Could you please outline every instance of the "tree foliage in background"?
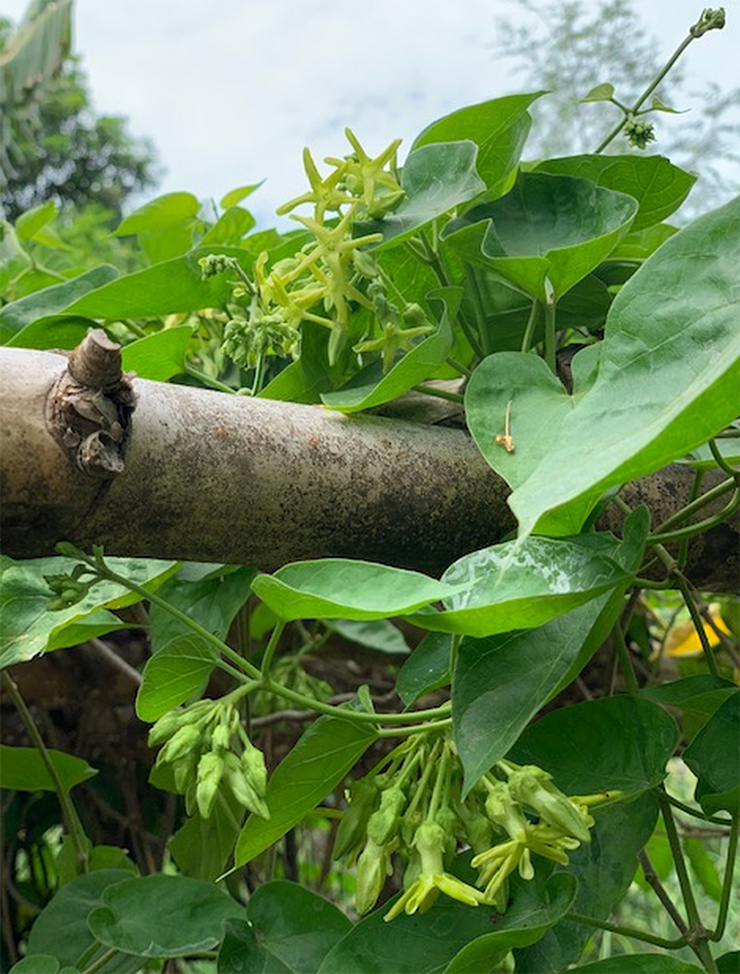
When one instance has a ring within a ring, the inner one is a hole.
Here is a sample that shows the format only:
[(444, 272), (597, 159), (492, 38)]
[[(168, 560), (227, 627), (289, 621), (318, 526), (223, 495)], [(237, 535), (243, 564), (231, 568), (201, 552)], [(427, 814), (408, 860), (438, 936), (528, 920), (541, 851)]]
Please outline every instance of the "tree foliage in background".
[[(537, 123), (530, 139), (530, 149), (544, 158), (592, 151), (610, 129), (610, 114), (597, 105), (577, 106), (591, 89), (613, 77), (621, 79), (617, 96), (629, 103), (643, 91), (645, 78), (657, 75), (663, 64), (659, 42), (646, 30), (632, 0), (601, 0), (593, 5), (577, 0), (561, 3), (548, 0), (516, 0), (516, 18), (500, 17), (496, 28), (496, 55), (510, 60), (525, 86), (549, 90), (550, 96), (532, 108)], [(657, 128), (657, 150), (688, 171), (701, 172), (701, 178), (682, 212), (686, 219), (725, 200), (740, 188), (740, 154), (737, 149), (740, 132), (740, 88), (725, 90), (714, 81), (697, 91), (687, 85), (685, 68), (679, 62), (656, 90), (662, 102), (678, 112), (691, 111), (680, 123), (672, 126), (664, 114)], [(613, 142), (609, 152), (633, 151), (624, 137)], [(522, 24), (521, 13), (525, 11), (531, 16)]]
[[(92, 203), (106, 208), (111, 214), (109, 230), (120, 220), (126, 198), (156, 185), (158, 174), (152, 143), (132, 137), (123, 117), (94, 114), (87, 80), (78, 58), (69, 55), (68, 39), (58, 38), (57, 58), (45, 64), (43, 73), (33, 52), (22, 57), (31, 43), (25, 39), (47, 28), (46, 8), (29, 20), (30, 10), (18, 31), (13, 31), (9, 20), (0, 19), (0, 54), (5, 74), (14, 79), (12, 85), (6, 78), (0, 91), (0, 113), (7, 118), (3, 135), (2, 178), (0, 182), (0, 210), (8, 220), (15, 221), (21, 213), (48, 200), (80, 207)], [(10, 63), (17, 65), (12, 72), (7, 70)]]

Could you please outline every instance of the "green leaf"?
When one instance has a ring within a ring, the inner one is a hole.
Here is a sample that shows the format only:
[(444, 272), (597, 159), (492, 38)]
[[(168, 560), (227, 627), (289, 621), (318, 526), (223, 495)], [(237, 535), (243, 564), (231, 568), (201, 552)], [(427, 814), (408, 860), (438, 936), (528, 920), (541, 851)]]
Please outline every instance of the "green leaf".
[(577, 883), (574, 877), (562, 872), (543, 879), (541, 874), (536, 874), (533, 882), (511, 881), (515, 888), (511, 902), (504, 915), (496, 920), (495, 931), (487, 933), (466, 945), (445, 969), (445, 974), (477, 974), (482, 971), (492, 971), (512, 949), (526, 947), (538, 941), (548, 929), (561, 920), (571, 907), (576, 895)]
[[(578, 886), (573, 911), (600, 920), (607, 919), (615, 905), (624, 897), (637, 868), (637, 855), (652, 834), (658, 814), (657, 798), (650, 791), (628, 804), (617, 804), (595, 812), (596, 823), (591, 832), (592, 841), (569, 853), (570, 864), (563, 868), (577, 880)], [(570, 964), (578, 960), (586, 944), (593, 936), (593, 928), (563, 919), (544, 934), (540, 940), (531, 946), (515, 950), (516, 970), (525, 974), (566, 970)], [(541, 859), (536, 869), (548, 868)], [(578, 746), (568, 742), (569, 748)]]
[(186, 875), (196, 879), (214, 882), (221, 876), (231, 855), (245, 816), (244, 808), (239, 804), (228, 789), (221, 787), (209, 819), (204, 819), (197, 813), (187, 819), (185, 823), (168, 841), (167, 848), (179, 869)]
[(16, 222), (15, 227), (19, 240), (30, 241), (36, 236), (37, 232), (47, 225), (56, 216), (57, 207), (54, 201), (50, 200), (28, 210), (19, 216)]
[(668, 239), (678, 232), (678, 228), (666, 223), (659, 223), (637, 232), (631, 232), (624, 236), (620, 242), (610, 254), (608, 260), (610, 264), (619, 266), (620, 262), (641, 262), (646, 260)]
[(219, 202), (219, 206), (225, 210), (235, 206), (248, 196), (250, 195), (263, 184), (264, 180), (254, 184), (247, 185), (233, 189), (223, 196)]
[(575, 973), (584, 974), (701, 974), (702, 968), (676, 957), (665, 954), (652, 952), (650, 953), (633, 953), (613, 956), (582, 966), (570, 969)]
[(486, 185), (488, 199), (499, 195), (518, 162), (531, 126), (531, 118), (527, 109), (546, 92), (539, 91), (529, 94), (519, 94), (491, 100), (458, 110), (434, 122), (422, 131), (412, 144), (412, 152), (423, 145), (469, 139), (479, 146), (477, 172)]
[[(131, 318), (147, 318), (223, 306), (231, 290), (228, 275), (224, 274), (202, 280), (198, 258), (210, 254), (211, 248), (197, 248), (186, 254), (170, 259), (107, 283), (67, 306), (67, 313), (112, 320)], [(239, 258), (251, 269), (252, 259), (243, 249), (225, 246), (219, 248), (219, 252)]]
[(308, 889), (295, 883), (284, 881), (273, 881), (260, 886), (250, 897), (247, 909), (249, 927), (244, 922), (232, 921), (219, 953), (218, 970), (224, 974), (260, 974), (264, 971), (308, 972), (317, 971), (325, 955), (353, 925), (337, 907)]
[(97, 323), (91, 319), (79, 316), (57, 315), (52, 315), (34, 320), (13, 335), (5, 344), (10, 347), (15, 347), (39, 349), (72, 349), (81, 342), (89, 330), (96, 327)]
[(401, 669), (396, 680), (396, 691), (406, 707), (411, 706), (421, 696), (449, 683), (451, 662), (451, 636), (446, 633), (429, 632), (425, 635)]
[(393, 623), (386, 619), (356, 621), (343, 619), (325, 620), (326, 627), (344, 639), (352, 643), (380, 652), (392, 655), (409, 655), (410, 649), (402, 633)]
[(723, 702), (684, 752), (683, 759), (698, 779), (694, 796), (705, 812), (710, 814), (723, 809), (733, 814), (737, 813), (740, 800), (740, 690)]
[(567, 794), (594, 794), (598, 792), (620, 790), (625, 797), (637, 795), (661, 783), (666, 774), (666, 763), (673, 753), (678, 739), (677, 728), (672, 718), (658, 706), (642, 699), (625, 695), (584, 702), (548, 714), (524, 732), (508, 756), (519, 764), (537, 764), (552, 774), (555, 784)]
[[(699, 219), (666, 241), (623, 287), (610, 308), (595, 381), (571, 411), (564, 412), (560, 424), (552, 424), (550, 447), (523, 484), (515, 490), (509, 502), (520, 523), (520, 532), (573, 533), (606, 489), (655, 471), (707, 441), (740, 413), (740, 330), (736, 327), (740, 300), (736, 285), (736, 269), (740, 264), (740, 202), (738, 198)], [(529, 444), (520, 434), (516, 449), (527, 453)], [(512, 408), (512, 428), (514, 424), (516, 402)]]
[(223, 925), (227, 919), (244, 917), (244, 907), (212, 884), (182, 876), (150, 875), (126, 880), (106, 888), (102, 895), (103, 905), (93, 910), (88, 917), (89, 930), (102, 943), (121, 952), (144, 957), (177, 957), (215, 948), (224, 937)]
[(615, 558), (620, 543), (611, 535), (602, 533), (576, 536), (568, 539), (530, 538), (517, 542), (507, 542), (474, 552), (458, 560), (442, 575), (442, 582), (459, 589), (457, 593), (443, 598), (445, 612), (428, 609), (409, 615), (409, 621), (425, 629), (483, 637), (514, 630), (534, 628), (594, 598), (601, 593), (627, 582), (630, 575)]
[(232, 244), (238, 246), (246, 233), (255, 226), (255, 219), (249, 211), (239, 206), (234, 205), (228, 208), (209, 229), (199, 242), (199, 247), (213, 247), (222, 244)]
[(139, 378), (165, 382), (185, 371), (185, 356), (192, 334), (191, 326), (186, 325), (162, 330), (135, 341), (122, 349), (122, 367), (124, 371), (134, 371)]
[(476, 171), (477, 145), (469, 140), (424, 145), (412, 151), (407, 159), (402, 172), (401, 184), (406, 196), (395, 211), (383, 219), (363, 222), (356, 225), (356, 233), (360, 235), (381, 232), (384, 239), (372, 249), (396, 245), (411, 236), (433, 220), (478, 195), (486, 188)]
[(647, 156), (631, 154), (614, 156), (589, 154), (551, 159), (536, 164), (535, 171), (566, 175), (587, 179), (600, 186), (629, 195), (638, 201), (639, 209), (632, 224), (631, 232), (639, 231), (659, 223), (679, 208), (686, 198), (697, 179), (696, 175), (681, 169), (662, 156)]
[(584, 102), (608, 101), (613, 97), (615, 89), (613, 85), (609, 83), (602, 83), (592, 88), (584, 98), (579, 101)]
[(322, 393), (332, 390), (335, 386), (332, 368), (329, 364), (327, 350), (330, 331), (316, 322), (304, 321), (301, 325), (301, 351), (299, 359), (286, 367), (259, 393), (259, 397), (308, 404), (320, 403)]
[[(82, 600), (64, 609), (50, 612), (47, 607), (53, 595), (43, 575), (68, 574), (77, 563), (73, 558), (53, 557), (15, 561), (7, 556), (0, 556), (0, 606), (2, 610), (2, 629), (0, 633), (0, 668), (28, 660), (50, 648), (56, 649), (74, 645), (79, 635), (78, 625), (85, 619), (89, 624), (87, 638), (120, 628), (120, 620), (110, 615), (110, 626), (106, 617), (98, 614), (92, 620), (91, 615), (101, 609), (115, 609), (141, 601), (141, 596), (113, 581), (101, 581), (93, 585)], [(146, 559), (110, 557), (106, 562), (112, 570), (153, 591), (177, 568), (178, 563)]]
[(705, 839), (685, 838), (683, 842), (683, 850), (690, 864), (693, 873), (704, 892), (716, 902), (720, 903), (722, 892), (722, 883), (714, 860), (707, 850)]
[(347, 385), (337, 391), (322, 394), (321, 399), (326, 406), (349, 414), (391, 401), (434, 374), (445, 361), (450, 351), (454, 339), (446, 308), (437, 330), (400, 357), (386, 374), (382, 373), (381, 362), (374, 363), (353, 377)]
[[(150, 612), (150, 636), (153, 654), (145, 666), (142, 683), (137, 694), (136, 711), (141, 720), (151, 722), (204, 689), (218, 658), (216, 649), (183, 622), (158, 605), (152, 605)], [(222, 566), (204, 577), (191, 581), (177, 576), (168, 580), (159, 591), (160, 597), (187, 615), (218, 638), (224, 640), (237, 612), (247, 599), (255, 573), (253, 569), (231, 566)]]
[(495, 271), (533, 297), (546, 303), (551, 288), (555, 301), (596, 268), (629, 230), (639, 205), (631, 196), (597, 186), (589, 180), (537, 172), (520, 172), (514, 188), (501, 199), (471, 208), (463, 216), (451, 221), (444, 228), (443, 239), (465, 262)]
[[(0, 745), (0, 787), (5, 789), (27, 791), (55, 791), (55, 785), (49, 772), (37, 749), (30, 747), (13, 747)], [(50, 748), (47, 753), (61, 781), (63, 789), (67, 792), (74, 786), (87, 780), (97, 774), (97, 770), (89, 766), (86, 761), (69, 754)]]
[(239, 867), (252, 860), (281, 837), (324, 799), (343, 778), (375, 739), (375, 730), (368, 721), (360, 723), (335, 717), (322, 716), (306, 731), (295, 746), (277, 767), (268, 781), (266, 801), (270, 812), (269, 821), (251, 814), (239, 836), (235, 852), (235, 866)]
[(137, 235), (139, 244), (152, 262), (162, 261), (184, 253), (191, 248), (193, 228), (201, 205), (193, 194), (184, 192), (173, 192), (158, 197), (145, 204), (124, 219), (114, 233), (118, 236)]
[(361, 920), (329, 951), (318, 970), (318, 974), (404, 974), (438, 974), (465, 944), (491, 931), (491, 911), (483, 907), (473, 908), (441, 895), (428, 911), (411, 915), (402, 914), (387, 924), (384, 919), (390, 904), (386, 904)]
[(18, 332), (29, 324), (45, 317), (57, 315), (76, 303), (87, 294), (107, 285), (118, 277), (118, 270), (111, 265), (103, 264), (70, 280), (41, 289), (7, 304), (0, 309), (0, 342), (5, 345)]
[(10, 974), (58, 974), (60, 967), (57, 958), (46, 954), (32, 954), (25, 956), (10, 968)]
[(252, 584), (252, 591), (283, 621), (320, 618), (361, 620), (384, 618), (405, 613), (451, 594), (453, 589), (445, 584), (420, 573), (367, 562), (336, 558), (298, 562), (286, 566), (271, 575), (257, 575)]
[[(63, 886), (43, 909), (34, 922), (28, 938), (28, 953), (50, 955), (57, 958), (61, 966), (75, 966), (77, 959), (95, 946), (95, 938), (88, 929), (87, 919), (90, 912), (101, 904), (105, 889), (131, 877), (129, 870), (97, 870), (80, 876)], [(137, 966), (127, 964), (124, 968), (119, 964), (101, 968), (107, 972), (137, 971)], [(104, 954), (104, 948), (98, 947), (92, 955), (87, 955), (87, 962), (91, 963)]]
[(659, 686), (646, 688), (639, 692), (642, 697), (662, 705), (679, 709), (684, 716), (690, 718), (694, 734), (701, 728), (727, 698), (739, 692), (737, 685), (725, 679), (708, 674), (700, 674), (673, 681)]

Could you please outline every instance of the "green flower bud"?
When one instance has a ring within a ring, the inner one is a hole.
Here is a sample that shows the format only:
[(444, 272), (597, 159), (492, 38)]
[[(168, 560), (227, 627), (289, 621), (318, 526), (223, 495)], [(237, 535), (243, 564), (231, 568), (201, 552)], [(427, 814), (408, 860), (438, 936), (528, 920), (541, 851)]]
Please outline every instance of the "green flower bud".
[(209, 818), (213, 808), (218, 790), (225, 769), (224, 758), (217, 752), (207, 752), (201, 756), (197, 766), (196, 800), (200, 815), (205, 819)]
[(265, 797), (267, 786), (267, 772), (263, 753), (256, 747), (249, 742), (241, 756), (241, 765), (244, 773), (250, 785), (259, 797)]
[(355, 249), (352, 254), (352, 261), (357, 272), (364, 277), (372, 279), (378, 277), (380, 273), (377, 263), (370, 253), (359, 249)]
[(512, 772), (508, 782), (510, 791), (518, 801), (528, 806), (540, 815), (541, 819), (555, 828), (584, 842), (590, 842), (590, 835), (582, 815), (575, 804), (554, 785), (549, 774), (536, 766), (529, 765)]
[(202, 732), (198, 726), (191, 724), (187, 724), (178, 729), (172, 737), (164, 746), (159, 753), (156, 764), (160, 766), (169, 763), (173, 763), (188, 754), (198, 750), (201, 742)]
[(375, 781), (361, 779), (351, 784), (349, 806), (343, 814), (335, 835), (333, 851), (333, 858), (338, 859), (346, 855), (351, 862), (355, 855), (359, 853), (359, 848), (365, 837), (367, 824), (378, 798), (379, 792)]
[(200, 756), (197, 751), (190, 751), (173, 763), (172, 767), (175, 785), (178, 793), (186, 794), (190, 786), (194, 785), (195, 781), (197, 768)]
[(513, 797), (506, 782), (497, 782), (490, 789), (485, 804), (486, 815), (492, 823), (502, 829), (513, 839), (524, 842), (528, 824), (526, 818)]
[(228, 750), (229, 748), (231, 736), (229, 729), (225, 724), (221, 723), (213, 729), (211, 740), (211, 747), (215, 750)]
[(383, 889), (387, 876), (392, 875), (391, 850), (389, 845), (379, 845), (369, 838), (358, 860), (356, 874), (355, 906), (359, 914), (363, 914), (370, 910), (374, 905)]
[(165, 714), (153, 724), (149, 731), (147, 742), (149, 747), (155, 747), (163, 743), (171, 738), (181, 725), (180, 718), (182, 713), (174, 710)]
[(367, 826), (367, 832), (368, 838), (373, 840), (378, 845), (384, 845), (390, 840), (397, 830), (401, 813), (406, 803), (406, 795), (401, 787), (397, 785), (386, 788), (381, 794), (380, 807), (370, 816)]
[(241, 762), (231, 751), (224, 755), (225, 779), (236, 800), (245, 808), (266, 820), (270, 818), (269, 808), (263, 799), (256, 791), (247, 777)]

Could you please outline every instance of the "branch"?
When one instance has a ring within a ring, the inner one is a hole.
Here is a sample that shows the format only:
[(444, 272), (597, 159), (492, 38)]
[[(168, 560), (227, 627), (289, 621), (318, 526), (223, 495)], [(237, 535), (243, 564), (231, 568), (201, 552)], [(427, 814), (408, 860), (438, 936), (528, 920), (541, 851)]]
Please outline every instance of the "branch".
[[(8, 347), (0, 348), (0, 473), (4, 490), (0, 521), (5, 553), (17, 558), (52, 554), (57, 541), (66, 540), (86, 549), (101, 543), (108, 554), (248, 564), (269, 571), (293, 560), (339, 556), (378, 561), (438, 574), (461, 555), (499, 541), (516, 527), (506, 501), (509, 487), (490, 469), (465, 431), (374, 416), (344, 416), (317, 406), (231, 396), (187, 386), (139, 380), (133, 381), (134, 412), (128, 385), (107, 384), (119, 412), (111, 423), (111, 408), (102, 406), (102, 428), (66, 429), (64, 417), (54, 416), (67, 361), (58, 354)], [(685, 570), (698, 588), (734, 591), (738, 576), (737, 517), (692, 543), (692, 560)], [(646, 501), (656, 524), (664, 521), (690, 499), (693, 473), (677, 465), (627, 487), (624, 496), (630, 505)], [(99, 454), (86, 446), (90, 438), (106, 447), (105, 463), (90, 464)], [(619, 531), (619, 512), (611, 511), (598, 526)], [(82, 387), (83, 412), (91, 400), (101, 405), (95, 388)], [(115, 451), (119, 450), (123, 467), (119, 472)]]

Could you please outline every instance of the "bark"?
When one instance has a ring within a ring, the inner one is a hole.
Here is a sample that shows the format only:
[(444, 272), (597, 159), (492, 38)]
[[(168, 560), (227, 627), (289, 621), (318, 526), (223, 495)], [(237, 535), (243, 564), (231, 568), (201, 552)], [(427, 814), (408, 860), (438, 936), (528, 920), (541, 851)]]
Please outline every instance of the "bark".
[[(508, 487), (486, 464), (465, 431), (374, 416), (344, 416), (319, 407), (235, 396), (178, 385), (122, 378), (116, 366), (117, 349), (99, 332), (91, 371), (78, 354), (70, 363), (60, 354), (13, 348), (0, 348), (0, 525), (5, 553), (17, 558), (52, 554), (56, 542), (66, 539), (85, 549), (101, 543), (108, 554), (249, 564), (268, 571), (294, 560), (332, 556), (361, 558), (438, 573), (460, 555), (503, 539), (516, 525), (506, 502)], [(738, 577), (737, 516), (693, 544), (689, 575), (699, 588), (735, 591)], [(688, 501), (693, 477), (684, 467), (674, 466), (627, 487), (628, 503), (646, 502), (658, 524)], [(619, 519), (612, 513), (599, 526), (619, 531)]]

